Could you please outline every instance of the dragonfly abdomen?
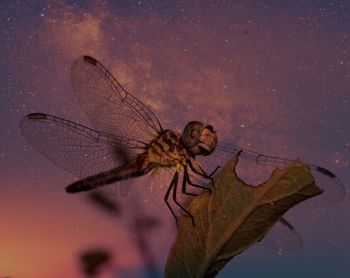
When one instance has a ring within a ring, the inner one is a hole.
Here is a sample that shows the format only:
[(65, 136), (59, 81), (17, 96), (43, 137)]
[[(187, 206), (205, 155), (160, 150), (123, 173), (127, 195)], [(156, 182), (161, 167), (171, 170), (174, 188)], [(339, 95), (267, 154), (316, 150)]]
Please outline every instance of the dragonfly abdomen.
[(92, 190), (102, 186), (123, 180), (130, 178), (135, 177), (141, 176), (149, 172), (152, 168), (150, 167), (144, 168), (142, 163), (140, 163), (140, 159), (136, 159), (129, 162), (119, 167), (114, 168), (110, 170), (102, 172), (96, 175), (90, 176), (81, 180), (75, 182), (66, 187), (66, 192), (71, 193), (75, 193)]

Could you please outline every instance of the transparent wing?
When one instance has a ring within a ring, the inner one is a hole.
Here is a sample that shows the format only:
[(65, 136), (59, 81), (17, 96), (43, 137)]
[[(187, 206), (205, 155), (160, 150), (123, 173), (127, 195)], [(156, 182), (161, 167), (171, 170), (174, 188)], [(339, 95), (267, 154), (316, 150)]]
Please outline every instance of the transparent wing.
[(142, 141), (146, 143), (155, 138), (162, 130), (162, 126), (153, 111), (135, 97), (126, 91), (107, 69), (103, 65), (93, 58), (88, 56), (83, 56), (74, 63), (71, 70), (72, 86), (82, 109), (96, 129), (111, 134), (136, 140)]
[[(142, 149), (143, 145), (139, 142), (132, 139), (113, 135), (97, 131), (82, 125), (57, 117), (45, 114), (37, 113), (26, 115), (20, 122), (20, 128), (23, 135), (30, 143), (37, 150), (58, 166), (80, 178), (91, 176), (116, 167), (135, 157)], [(110, 190), (119, 195), (122, 195), (127, 192), (126, 183), (117, 183), (121, 186), (111, 185), (105, 188)]]
[(303, 242), (301, 237), (294, 227), (285, 219), (281, 218), (270, 230), (259, 243), (262, 246), (270, 249), (285, 250), (289, 251), (301, 249), (303, 246)]
[[(219, 142), (215, 150), (208, 158), (204, 157), (201, 162), (208, 168), (207, 172), (210, 173), (211, 169), (215, 169), (216, 165), (221, 165), (241, 151), (240, 158), (236, 169), (239, 176), (246, 182), (250, 184), (257, 185), (263, 182), (269, 178), (272, 172), (275, 167), (284, 167), (294, 160), (274, 156), (266, 155), (250, 150), (241, 147), (230, 143), (223, 142)], [(324, 190), (324, 193), (312, 198), (312, 202), (307, 202), (314, 207), (320, 207), (340, 202), (345, 197), (345, 188), (340, 179), (331, 171), (315, 164), (308, 164), (313, 174), (316, 179), (316, 183), (320, 188)]]
[[(270, 177), (275, 167), (284, 167), (294, 160), (266, 155), (250, 150), (241, 147), (230, 143), (223, 142), (219, 142), (215, 151), (210, 155), (206, 157), (196, 157), (205, 167), (208, 174), (215, 170), (217, 165), (223, 165), (230, 159), (241, 151), (239, 161), (236, 167), (236, 171), (240, 178), (246, 182), (253, 185), (259, 185)], [(313, 164), (308, 164), (316, 179), (316, 184), (324, 190), (324, 193), (312, 198), (306, 205), (312, 208), (317, 207), (321, 207), (339, 202), (345, 197), (345, 189), (340, 179), (332, 172), (320, 166)], [(259, 244), (267, 248), (281, 250), (296, 250), (302, 248), (303, 244), (301, 237), (292, 225), (287, 222), (284, 218), (281, 218), (264, 237)]]

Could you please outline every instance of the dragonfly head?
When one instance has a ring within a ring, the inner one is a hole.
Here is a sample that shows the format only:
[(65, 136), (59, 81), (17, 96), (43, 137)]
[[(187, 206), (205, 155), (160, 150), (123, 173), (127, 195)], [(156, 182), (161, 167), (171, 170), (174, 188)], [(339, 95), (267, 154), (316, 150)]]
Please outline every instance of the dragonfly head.
[(217, 142), (217, 136), (212, 126), (203, 124), (202, 122), (197, 121), (193, 121), (188, 123), (184, 129), (182, 133), (181, 138), (183, 145), (191, 154), (196, 155), (208, 155), (212, 153), (215, 149)]

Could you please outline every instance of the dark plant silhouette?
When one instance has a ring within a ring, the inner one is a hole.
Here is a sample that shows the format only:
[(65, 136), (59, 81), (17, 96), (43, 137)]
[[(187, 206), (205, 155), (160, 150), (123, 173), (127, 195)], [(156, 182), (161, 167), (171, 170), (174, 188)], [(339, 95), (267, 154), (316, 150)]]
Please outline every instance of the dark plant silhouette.
[[(160, 221), (157, 217), (151, 217), (142, 213), (135, 204), (131, 218), (126, 220), (126, 227), (130, 232), (130, 234), (135, 235), (134, 243), (144, 263), (147, 275), (150, 278), (155, 278), (159, 277), (157, 270), (156, 261), (152, 253), (147, 239), (147, 235), (162, 225)], [(88, 195), (89, 201), (95, 206), (101, 209), (109, 215), (113, 217), (117, 217), (122, 221), (123, 211), (119, 203), (113, 198), (102, 192), (93, 192)], [(110, 256), (107, 251), (101, 250), (97, 255), (88, 257), (90, 266), (93, 267), (95, 262), (97, 263), (101, 261), (103, 257), (98, 255), (104, 254)], [(84, 261), (87, 261), (86, 257)]]
[(94, 249), (96, 250), (90, 250), (83, 253), (80, 258), (83, 272), (85, 273), (87, 277), (95, 277), (99, 272), (100, 268), (104, 266), (106, 264), (111, 261), (111, 255), (107, 252), (104, 250), (98, 249)]
[(104, 194), (101, 192), (95, 191), (97, 192), (93, 192), (90, 194), (88, 196), (90, 200), (93, 203), (98, 206), (102, 209), (107, 213), (111, 214), (113, 216), (120, 216), (122, 212), (121, 213), (121, 208), (119, 204), (113, 199), (108, 196), (109, 195)]
[(136, 235), (136, 244), (139, 251), (143, 259), (144, 263), (147, 273), (148, 277), (153, 278), (157, 278), (158, 276), (156, 263), (152, 254), (151, 249), (147, 240), (146, 235), (153, 230), (160, 226), (161, 222), (157, 218), (144, 215), (144, 216), (140, 215), (139, 217), (135, 217), (135, 222), (133, 227), (132, 227)]

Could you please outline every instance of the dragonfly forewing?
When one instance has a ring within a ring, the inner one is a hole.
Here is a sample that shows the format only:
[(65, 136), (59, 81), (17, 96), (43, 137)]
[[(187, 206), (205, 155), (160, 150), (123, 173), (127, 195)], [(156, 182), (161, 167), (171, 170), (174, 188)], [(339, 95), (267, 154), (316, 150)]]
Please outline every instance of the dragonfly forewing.
[(126, 91), (118, 81), (114, 77), (103, 65), (93, 58), (88, 56), (81, 56), (73, 65), (71, 71), (71, 80), (73, 89), (79, 101), (80, 106), (96, 129), (111, 134), (145, 142), (145, 144), (158, 135), (163, 129), (158, 119), (152, 110), (134, 96)]
[[(93, 176), (105, 171), (118, 167), (135, 158), (142, 150), (143, 145), (131, 139), (120, 137), (102, 132), (97, 131), (80, 124), (54, 116), (41, 113), (34, 113), (26, 116), (21, 120), (20, 125), (21, 132), (34, 148), (45, 156), (55, 164), (79, 178), (83, 179), (89, 176)], [(121, 195), (128, 191), (128, 183), (119, 183), (105, 188), (109, 191)]]
[[(220, 161), (224, 161), (240, 152), (240, 160), (237, 166), (239, 175), (241, 175), (242, 179), (252, 184), (259, 184), (267, 180), (272, 173), (273, 169), (277, 167), (285, 167), (290, 164), (293, 160), (275, 156), (262, 154), (258, 152), (244, 148), (234, 144), (220, 141), (213, 155), (214, 164), (216, 164)], [(312, 205), (316, 207), (338, 203), (342, 201), (346, 193), (345, 188), (339, 177), (337, 177), (334, 173), (327, 169), (318, 165), (309, 163), (307, 164), (316, 180), (316, 184), (325, 192), (313, 198)]]

